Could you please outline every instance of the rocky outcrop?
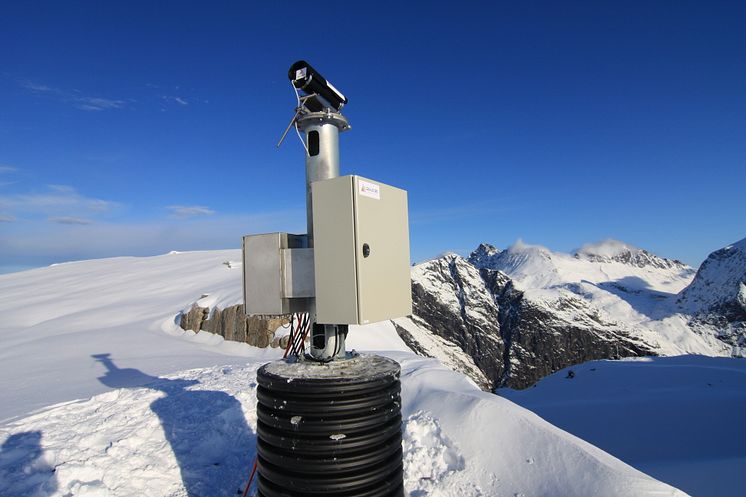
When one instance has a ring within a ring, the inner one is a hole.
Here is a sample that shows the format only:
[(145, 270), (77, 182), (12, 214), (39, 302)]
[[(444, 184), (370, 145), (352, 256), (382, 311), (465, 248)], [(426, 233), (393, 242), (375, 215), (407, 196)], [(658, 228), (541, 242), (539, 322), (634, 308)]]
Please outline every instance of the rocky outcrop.
[(246, 343), (262, 348), (270, 346), (275, 347), (279, 346), (279, 340), (275, 338), (275, 331), (280, 327), (288, 324), (289, 319), (282, 317), (272, 317), (246, 316), (243, 305), (235, 305), (223, 309), (215, 308), (211, 309), (200, 307), (194, 304), (189, 311), (180, 315), (179, 322), (180, 327), (185, 330), (191, 330), (196, 332), (205, 331), (219, 335), (228, 340)]
[(462, 258), (452, 254), (413, 267), (412, 276), (413, 313), (424, 323), (428, 330), (459, 346), (465, 353), (472, 357), (477, 366), (494, 385), (498, 384), (503, 372), (503, 357), (505, 350), (505, 345), (501, 335), (497, 306), (494, 296), (484, 284), (478, 270)]
[(679, 294), (677, 302), (685, 313), (692, 315), (691, 326), (696, 330), (703, 333), (714, 333), (717, 338), (733, 347), (733, 356), (746, 356), (746, 238), (733, 244), (711, 253), (698, 270), (691, 284)]
[[(629, 332), (617, 323), (604, 322), (583, 300), (570, 295), (565, 295), (551, 303), (527, 299), (522, 293), (508, 290), (500, 299), (501, 304), (500, 321), (506, 346), (506, 352), (502, 366), (504, 373), (499, 386), (521, 389), (530, 386), (540, 379), (562, 368), (592, 360), (656, 355), (654, 348), (630, 336)], [(570, 312), (575, 318), (571, 320), (563, 318)]]

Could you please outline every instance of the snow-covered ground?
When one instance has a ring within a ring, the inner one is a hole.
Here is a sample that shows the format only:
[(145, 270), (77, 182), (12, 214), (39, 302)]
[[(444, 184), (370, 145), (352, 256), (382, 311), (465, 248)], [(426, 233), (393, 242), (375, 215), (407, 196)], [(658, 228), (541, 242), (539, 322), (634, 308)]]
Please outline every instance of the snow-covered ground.
[(644, 358), (617, 361), (595, 361), (564, 369), (540, 381), (535, 387), (520, 391), (498, 389), (500, 395), (530, 409), (548, 421), (609, 452), (644, 472), (678, 487), (697, 497), (736, 497), (746, 495), (742, 474), (746, 466), (746, 361), (742, 359), (696, 356)]
[[(239, 250), (172, 254), (143, 258), (120, 258), (64, 264), (0, 277), (0, 469), (0, 493), (3, 497), (66, 496), (139, 496), (234, 495), (246, 477), (255, 450), (255, 371), (262, 363), (280, 357), (279, 349), (256, 349), (244, 344), (230, 343), (206, 333), (183, 332), (175, 324), (177, 313), (195, 301), (222, 306), (240, 302), (240, 265), (222, 263), (241, 259)], [(586, 442), (555, 427), (529, 411), (501, 397), (482, 392), (470, 380), (435, 361), (409, 353), (389, 323), (351, 329), (348, 346), (361, 351), (378, 351), (401, 362), (406, 484), (411, 496), (555, 496), (681, 496), (686, 494), (652, 478)]]

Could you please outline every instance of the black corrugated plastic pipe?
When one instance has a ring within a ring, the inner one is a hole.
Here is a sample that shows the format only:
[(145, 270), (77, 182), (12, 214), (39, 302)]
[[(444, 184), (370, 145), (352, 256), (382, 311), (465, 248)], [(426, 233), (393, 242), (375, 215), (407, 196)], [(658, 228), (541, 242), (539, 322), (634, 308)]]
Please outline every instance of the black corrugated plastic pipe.
[(378, 356), (355, 356), (344, 360), (321, 363), (291, 359), (265, 364), (257, 373), (258, 420), (257, 424), (258, 480), (259, 495), (263, 497), (400, 497), (404, 495), (403, 485), (401, 432), (400, 367), (394, 360)]

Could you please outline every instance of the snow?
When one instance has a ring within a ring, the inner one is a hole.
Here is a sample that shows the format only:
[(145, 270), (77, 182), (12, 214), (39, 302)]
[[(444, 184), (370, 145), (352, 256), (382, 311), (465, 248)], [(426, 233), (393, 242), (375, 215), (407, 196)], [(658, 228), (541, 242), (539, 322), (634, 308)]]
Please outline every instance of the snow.
[[(64, 496), (234, 496), (244, 483), (255, 452), (256, 406), (256, 369), (281, 355), (280, 349), (257, 349), (244, 344), (228, 343), (213, 334), (184, 332), (174, 324), (179, 311), (198, 301), (223, 306), (240, 301), (240, 266), (222, 264), (240, 259), (239, 251), (179, 253), (147, 258), (120, 258), (72, 263), (0, 277), (0, 313), (2, 317), (0, 363), (0, 495), (6, 497)], [(444, 367), (438, 360), (416, 356), (407, 350), (389, 322), (350, 330), (349, 347), (383, 354), (401, 363), (406, 486), (411, 496), (547, 496), (681, 496), (685, 494), (642, 473), (601, 450), (561, 430), (506, 399), (480, 391), (471, 380)]]
[(469, 378), (475, 379), (481, 388), (490, 385), (489, 380), (476, 365), (472, 357), (466, 353), (456, 344), (428, 331), (423, 325), (419, 324), (420, 320), (415, 316), (396, 319), (395, 322), (409, 333), (417, 342), (423, 354), (436, 358), (444, 365), (454, 371), (463, 373)]
[[(110, 356), (99, 365), (102, 381), (113, 387), (138, 375), (145, 386), (119, 388), (83, 401), (62, 404), (0, 428), (2, 495), (10, 497), (33, 495), (139, 496), (234, 495), (244, 482), (255, 452), (256, 406), (255, 373), (261, 361), (242, 366), (221, 366), (192, 370), (158, 378), (126, 366)], [(552, 426), (531, 413), (499, 397), (479, 391), (462, 376), (448, 370), (432, 359), (423, 359), (407, 353), (391, 353), (402, 366), (406, 489), (414, 496), (562, 495), (583, 496), (607, 496), (686, 495), (643, 475), (596, 448)]]
[[(592, 362), (567, 368), (541, 380), (536, 386), (522, 391), (498, 390), (500, 395), (534, 411), (548, 421), (594, 444), (644, 472), (678, 487), (698, 497), (719, 497), (743, 495), (744, 489), (738, 475), (746, 465), (746, 426), (743, 422), (743, 414), (746, 410), (746, 361), (741, 359), (693, 356), (681, 356)], [(567, 377), (570, 370), (574, 373), (572, 378)]]
[[(425, 411), (417, 411), (409, 416), (404, 423), (403, 444), (405, 472), (405, 479), (407, 483), (407, 490), (414, 495), (428, 495), (438, 490), (437, 483), (465, 469), (465, 462), (455, 445), (443, 432), (438, 421)], [(421, 488), (414, 488), (418, 482), (422, 482)], [(471, 491), (479, 491), (475, 486)]]
[(222, 262), (240, 259), (240, 250), (221, 251), (181, 253), (142, 258), (124, 257), (60, 264), (51, 267), (0, 276), (0, 313), (2, 317), (0, 359), (4, 374), (0, 376), (0, 422), (51, 404), (89, 396), (106, 391), (106, 387), (98, 381), (95, 354), (115, 352), (132, 367), (144, 369), (155, 375), (168, 374), (188, 368), (234, 363), (244, 357), (262, 355), (270, 359), (282, 355), (275, 349), (258, 352), (247, 345), (227, 342), (212, 334), (185, 332), (178, 327), (175, 320), (180, 310), (189, 308), (194, 301), (210, 301), (214, 306), (241, 299), (241, 268), (229, 268)]

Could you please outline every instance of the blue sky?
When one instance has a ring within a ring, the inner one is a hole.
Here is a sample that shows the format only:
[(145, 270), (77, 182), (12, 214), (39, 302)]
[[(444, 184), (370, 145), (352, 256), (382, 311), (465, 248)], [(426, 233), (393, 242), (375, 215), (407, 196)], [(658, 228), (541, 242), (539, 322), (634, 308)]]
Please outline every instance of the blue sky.
[(293, 136), (279, 151), (274, 145), (292, 115), (295, 100), (286, 75), (290, 63), (302, 58), (312, 63), (351, 100), (344, 112), (354, 128), (342, 136), (342, 174), (360, 174), (409, 190), (413, 260), (421, 260), (449, 250), (467, 253), (483, 240), (503, 248), (518, 239), (564, 251), (612, 237), (697, 266), (712, 250), (746, 236), (744, 192), (746, 181), (746, 10), (744, 2), (546, 2), (376, 2), (371, 8), (352, 2), (4, 2), (0, 15), (0, 273), (69, 260), (120, 255), (151, 255), (169, 251), (239, 247), (242, 234), (270, 231), (305, 231), (303, 149)]

